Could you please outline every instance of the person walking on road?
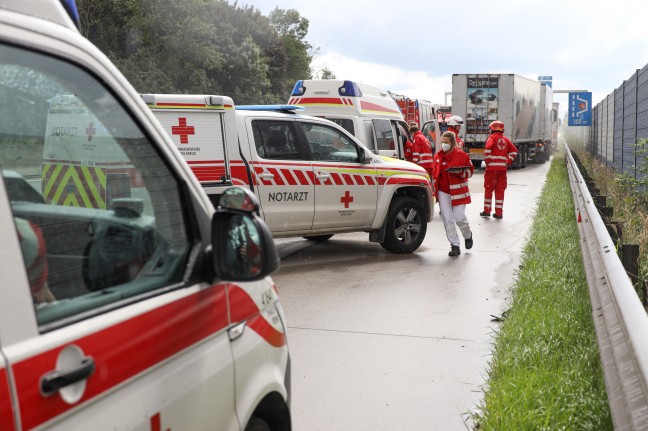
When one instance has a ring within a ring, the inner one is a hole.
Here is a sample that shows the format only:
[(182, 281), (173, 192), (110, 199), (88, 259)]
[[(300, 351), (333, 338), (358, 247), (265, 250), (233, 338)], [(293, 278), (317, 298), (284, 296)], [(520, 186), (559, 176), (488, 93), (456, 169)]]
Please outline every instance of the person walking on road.
[(418, 125), (412, 121), (409, 126), (409, 131), (412, 136), (412, 141), (407, 141), (405, 148), (405, 160), (418, 164), (426, 170), (431, 180), (433, 176), (432, 168), (433, 162), (433, 157), (431, 144), (419, 129)]
[(504, 123), (496, 120), (489, 124), (490, 135), (485, 145), (484, 156), (486, 167), (485, 169), (484, 180), (485, 193), (484, 198), (484, 210), (479, 214), (483, 217), (490, 217), (492, 208), (492, 196), (494, 191), (495, 197), (495, 212), (493, 216), (498, 219), (503, 219), (503, 209), (505, 189), (507, 188), (507, 169), (517, 157), (518, 150), (508, 137), (504, 136)]
[(433, 166), (433, 176), (435, 183), (435, 190), (439, 204), (441, 217), (451, 249), (448, 255), (452, 257), (460, 255), (460, 240), (456, 228), (458, 227), (465, 241), (465, 249), (471, 249), (473, 245), (473, 235), (466, 214), (466, 205), (471, 202), (468, 180), (474, 173), (474, 168), (468, 154), (458, 148), (454, 133), (447, 131), (441, 135), (441, 144), (442, 150), (435, 154)]
[(463, 118), (457, 115), (452, 115), (449, 119), (447, 123), (448, 127), (448, 131), (452, 132), (455, 136), (455, 141), (456, 139), (457, 146), (460, 150), (465, 151), (464, 146), (464, 141), (460, 138), (459, 134), (462, 126), (464, 122)]

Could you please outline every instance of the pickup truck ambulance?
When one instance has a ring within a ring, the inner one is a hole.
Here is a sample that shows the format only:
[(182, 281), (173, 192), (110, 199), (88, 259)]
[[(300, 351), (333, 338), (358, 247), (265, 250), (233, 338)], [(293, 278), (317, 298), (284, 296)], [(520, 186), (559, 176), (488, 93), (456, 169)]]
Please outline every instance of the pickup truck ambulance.
[(411, 253), (419, 247), (425, 236), (433, 211), (433, 191), (427, 172), (416, 164), (374, 154), (343, 128), (328, 120), (299, 114), (299, 107), (285, 105), (235, 106), (230, 97), (206, 95), (145, 94), (141, 96), (158, 118), (208, 194), (217, 197), (222, 187), (232, 184), (248, 187), (260, 199), (262, 216), (275, 238), (300, 236), (323, 242), (339, 232), (368, 232), (370, 241), (379, 243), (387, 250), (394, 253)]
[(300, 106), (304, 108), (307, 115), (325, 118), (340, 125), (376, 154), (397, 158), (404, 159), (404, 145), (409, 138), (408, 125), (405, 121), (398, 105), (388, 92), (377, 87), (362, 83), (346, 80), (299, 80), (295, 85), (287, 104)]
[(79, 34), (74, 20), (78, 15), (73, 1), (63, 5), (56, 0), (5, 0), (0, 3), (0, 221), (0, 271), (3, 279), (0, 306), (0, 429), (10, 431), (32, 430), (271, 430), (290, 431), (290, 359), (287, 346), (285, 319), (274, 282), (268, 276), (279, 264), (270, 231), (258, 214), (258, 199), (246, 188), (230, 187), (221, 194), (215, 208), (161, 126), (141, 98), (106, 56)]

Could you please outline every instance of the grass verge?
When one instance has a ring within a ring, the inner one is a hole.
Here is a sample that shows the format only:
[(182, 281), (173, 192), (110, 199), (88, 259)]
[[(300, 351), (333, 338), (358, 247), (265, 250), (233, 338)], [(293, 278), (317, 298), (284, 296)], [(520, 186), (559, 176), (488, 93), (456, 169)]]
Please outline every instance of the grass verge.
[(591, 312), (591, 308), (580, 248), (572, 197), (563, 152), (554, 156), (541, 197), (529, 240), (524, 250), (516, 284), (511, 291), (512, 300), (511, 307), (498, 332), (483, 401), (473, 420), (478, 430), (609, 430), (613, 429)]

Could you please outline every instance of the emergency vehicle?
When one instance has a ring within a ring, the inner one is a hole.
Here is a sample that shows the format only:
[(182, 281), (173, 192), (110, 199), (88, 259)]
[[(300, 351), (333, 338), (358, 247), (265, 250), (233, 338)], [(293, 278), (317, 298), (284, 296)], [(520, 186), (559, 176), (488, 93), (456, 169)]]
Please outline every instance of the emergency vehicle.
[(431, 143), (434, 153), (440, 149), (440, 141), (438, 137), (449, 128), (447, 122), (451, 115), (451, 107), (432, 103), (428, 101), (417, 99), (413, 99), (407, 96), (393, 93), (390, 92), (391, 97), (395, 100), (400, 109), (407, 124), (415, 123), (424, 135)]
[(52, 0), (4, 0), (0, 5), (0, 216), (0, 272), (3, 278), (0, 306), (0, 430), (16, 431), (36, 429), (69, 430), (290, 430), (290, 359), (287, 346), (285, 318), (271, 274), (280, 262), (269, 230), (259, 215), (259, 200), (247, 188), (226, 187), (214, 206), (156, 118), (116, 67), (78, 32), (75, 3)]
[(409, 137), (408, 126), (404, 119), (400, 109), (388, 92), (377, 87), (362, 83), (346, 80), (299, 80), (295, 85), (288, 101), (288, 105), (296, 105), (305, 108), (305, 114), (325, 118), (341, 126), (363, 143), (368, 148), (376, 154), (397, 158), (404, 159), (404, 146)]
[(387, 250), (394, 253), (410, 253), (416, 250), (424, 239), (434, 204), (432, 185), (425, 170), (412, 163), (374, 154), (342, 127), (326, 119), (299, 114), (301, 108), (291, 105), (234, 106), (232, 99), (224, 96), (194, 95), (143, 94), (143, 98), (161, 122), (209, 195), (218, 196), (223, 185), (238, 185), (248, 187), (260, 199), (263, 218), (276, 238), (302, 236), (310, 240), (323, 241), (338, 233), (351, 232), (368, 232), (370, 241), (379, 243)]
[(404, 95), (396, 94), (390, 92), (391, 97), (395, 100), (398, 106), (401, 111), (405, 121), (410, 125), (413, 121), (420, 128), (424, 124), (435, 119), (435, 105), (428, 101), (424, 100), (410, 98)]

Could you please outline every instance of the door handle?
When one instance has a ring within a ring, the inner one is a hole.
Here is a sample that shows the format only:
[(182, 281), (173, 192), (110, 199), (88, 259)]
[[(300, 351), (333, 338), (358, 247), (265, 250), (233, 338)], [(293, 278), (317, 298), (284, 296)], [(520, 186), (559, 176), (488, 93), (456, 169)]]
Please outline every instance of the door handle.
[(230, 341), (233, 341), (242, 336), (246, 327), (246, 321), (244, 321), (240, 323), (233, 326), (228, 329), (228, 334)]
[(50, 395), (64, 387), (85, 379), (92, 375), (95, 369), (95, 364), (92, 357), (85, 357), (77, 366), (64, 370), (52, 371), (42, 376), (40, 383), (40, 388), (43, 395)]
[(317, 179), (319, 180), (323, 180), (325, 181), (331, 179), (331, 175), (329, 173), (323, 172), (318, 172), (316, 176)]
[(258, 176), (263, 179), (272, 179), (274, 178), (274, 174), (267, 172), (265, 172), (258, 174)]

